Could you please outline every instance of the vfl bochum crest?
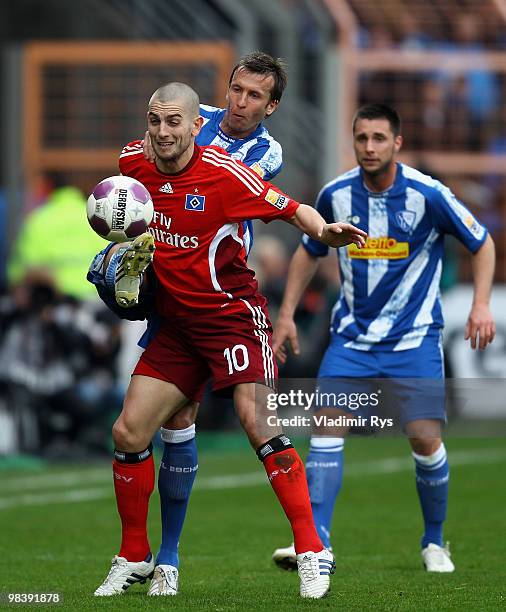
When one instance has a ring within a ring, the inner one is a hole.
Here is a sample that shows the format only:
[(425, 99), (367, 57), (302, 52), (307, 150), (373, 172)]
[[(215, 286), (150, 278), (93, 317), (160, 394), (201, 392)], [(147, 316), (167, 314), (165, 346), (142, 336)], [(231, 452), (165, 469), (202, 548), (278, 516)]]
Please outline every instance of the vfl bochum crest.
[(204, 211), (205, 205), (205, 196), (201, 195), (191, 194), (186, 194), (185, 201), (185, 210), (196, 211)]
[(399, 226), (403, 231), (407, 233), (411, 233), (416, 217), (416, 213), (412, 211), (407, 210), (403, 210), (395, 213), (395, 218)]

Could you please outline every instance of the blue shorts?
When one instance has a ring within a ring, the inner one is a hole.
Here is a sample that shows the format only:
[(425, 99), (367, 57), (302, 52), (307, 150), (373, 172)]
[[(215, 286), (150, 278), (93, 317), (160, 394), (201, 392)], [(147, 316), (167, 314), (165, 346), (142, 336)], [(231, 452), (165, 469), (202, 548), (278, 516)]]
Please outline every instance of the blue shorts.
[[(381, 400), (377, 406), (377, 414), (386, 416), (386, 412), (397, 417), (399, 423), (402, 427), (409, 422), (422, 419), (433, 419), (446, 421), (445, 404), (444, 365), (441, 336), (426, 337), (418, 348), (401, 351), (363, 351), (343, 346), (347, 341), (337, 336), (333, 335), (321, 363), (318, 374), (318, 388), (326, 392), (341, 390), (342, 393), (378, 393)], [(351, 407), (348, 411), (345, 406), (345, 412), (357, 411), (356, 407)]]

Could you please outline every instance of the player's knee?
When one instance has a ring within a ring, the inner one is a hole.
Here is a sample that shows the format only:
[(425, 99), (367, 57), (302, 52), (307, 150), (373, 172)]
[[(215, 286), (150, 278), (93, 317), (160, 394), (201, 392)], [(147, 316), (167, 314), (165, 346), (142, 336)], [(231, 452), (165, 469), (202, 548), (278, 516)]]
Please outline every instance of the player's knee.
[(115, 448), (120, 450), (129, 451), (132, 444), (132, 438), (131, 433), (122, 421), (119, 418), (114, 424), (112, 430), (112, 435)]
[(149, 445), (150, 439), (141, 432), (137, 431), (128, 425), (123, 418), (119, 417), (114, 424), (112, 430), (112, 434), (114, 445), (116, 449), (128, 452), (135, 452), (143, 450)]
[(197, 410), (197, 404), (190, 407), (181, 409), (181, 410), (170, 418), (163, 426), (164, 429), (171, 430), (179, 430), (186, 429), (192, 426), (195, 422)]
[(440, 438), (411, 438), (410, 442), (413, 452), (419, 455), (424, 456), (430, 456), (434, 454), (440, 447), (442, 442)]

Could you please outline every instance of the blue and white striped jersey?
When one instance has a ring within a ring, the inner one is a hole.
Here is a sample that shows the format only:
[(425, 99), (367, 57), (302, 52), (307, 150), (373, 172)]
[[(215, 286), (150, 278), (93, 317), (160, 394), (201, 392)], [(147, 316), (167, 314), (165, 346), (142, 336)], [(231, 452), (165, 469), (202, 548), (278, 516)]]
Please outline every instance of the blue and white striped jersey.
[[(323, 187), (317, 198), (316, 208), (328, 222), (349, 221), (369, 233), (365, 248), (359, 250), (355, 245), (339, 248), (338, 253), (341, 282), (340, 294), (332, 312), (331, 333), (337, 334), (348, 347), (360, 350), (404, 350), (418, 347), (427, 335), (438, 335), (443, 323), (439, 286), (442, 268), (444, 234), (452, 234), (472, 252), (476, 252), (486, 239), (487, 231), (449, 189), (438, 181), (408, 166), (398, 163), (395, 182), (389, 190), (383, 193), (369, 192), (363, 180), (362, 170), (358, 167), (340, 176)], [(302, 242), (309, 253), (318, 257), (327, 255), (328, 247), (304, 235)]]
[[(226, 150), (233, 158), (241, 161), (247, 165), (266, 181), (270, 181), (282, 170), (282, 147), (260, 123), (256, 130), (243, 139), (237, 139), (227, 135), (219, 127), (225, 113), (225, 109), (200, 104), (200, 113), (205, 123), (196, 139), (197, 145), (214, 145), (219, 146)], [(245, 230), (243, 238), (247, 253), (250, 253), (253, 243), (253, 222), (248, 220), (243, 223)]]
[(206, 105), (200, 105), (200, 113), (204, 120), (204, 124), (195, 142), (200, 145), (217, 145), (226, 150), (233, 158), (241, 161), (249, 166), (266, 181), (270, 181), (282, 170), (282, 149), (280, 145), (260, 123), (256, 130), (245, 139), (237, 139), (227, 135), (219, 128), (226, 110)]

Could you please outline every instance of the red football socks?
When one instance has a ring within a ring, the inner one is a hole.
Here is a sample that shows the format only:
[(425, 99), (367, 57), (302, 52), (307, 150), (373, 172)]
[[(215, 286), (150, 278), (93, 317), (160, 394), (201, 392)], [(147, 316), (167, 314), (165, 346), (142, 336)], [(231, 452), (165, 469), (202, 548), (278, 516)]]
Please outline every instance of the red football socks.
[(118, 511), (122, 525), (122, 540), (119, 555), (131, 562), (137, 562), (145, 560), (150, 551), (150, 547), (147, 534), (147, 520), (149, 499), (154, 488), (155, 474), (153, 457), (151, 454), (148, 458), (136, 463), (125, 463), (113, 460), (113, 469), (114, 485)]
[(284, 510), (293, 530), (295, 549), (297, 554), (308, 551), (319, 552), (324, 548), (319, 537), (314, 524), (304, 466), (297, 452), (293, 447), (269, 455), (263, 459), (264, 466), (271, 484)]

